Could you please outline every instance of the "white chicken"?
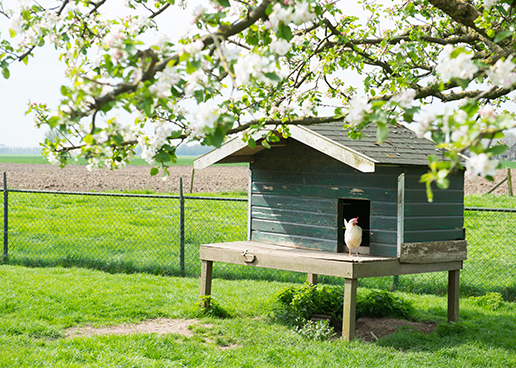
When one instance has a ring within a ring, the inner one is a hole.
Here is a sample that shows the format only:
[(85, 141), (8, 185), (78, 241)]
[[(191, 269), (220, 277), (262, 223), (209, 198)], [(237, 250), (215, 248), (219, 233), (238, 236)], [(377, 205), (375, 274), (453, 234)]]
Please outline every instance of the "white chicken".
[(358, 249), (361, 244), (362, 240), (362, 228), (357, 225), (358, 217), (350, 220), (349, 222), (344, 219), (345, 227), (346, 227), (344, 236), (346, 245), (347, 245), (349, 252), (349, 256), (352, 256), (351, 252), (352, 248), (356, 250), (356, 256), (358, 256)]

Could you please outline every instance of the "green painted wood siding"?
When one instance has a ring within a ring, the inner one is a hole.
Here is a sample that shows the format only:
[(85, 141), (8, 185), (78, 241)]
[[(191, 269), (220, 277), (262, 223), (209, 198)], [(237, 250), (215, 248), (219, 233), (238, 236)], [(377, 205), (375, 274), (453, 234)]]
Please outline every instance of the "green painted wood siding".
[(343, 225), (339, 215), (338, 198), (369, 200), (370, 252), (377, 255), (397, 256), (397, 218), (398, 176), (404, 171), (406, 176), (405, 219), (405, 242), (418, 242), (457, 239), (463, 237), (463, 178), (461, 172), (455, 175), (448, 190), (434, 190), (434, 203), (427, 202), (425, 186), (419, 182), (420, 175), (426, 172), (426, 167), (410, 166), (377, 166), (375, 173), (363, 173), (348, 166), (296, 141), (289, 139), (287, 146), (262, 151), (255, 155), (255, 160), (251, 165), (251, 239), (267, 243), (301, 247), (336, 252), (343, 251), (342, 239)]

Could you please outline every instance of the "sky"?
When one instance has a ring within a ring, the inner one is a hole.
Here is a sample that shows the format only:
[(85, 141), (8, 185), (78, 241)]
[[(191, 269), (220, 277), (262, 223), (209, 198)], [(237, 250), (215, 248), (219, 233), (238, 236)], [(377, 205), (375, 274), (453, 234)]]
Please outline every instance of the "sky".
[[(69, 82), (63, 77), (64, 65), (57, 60), (58, 53), (51, 47), (46, 47), (34, 49), (35, 57), (30, 59), (28, 65), (19, 62), (12, 64), (10, 68), (11, 76), (7, 81), (0, 76), (0, 111), (2, 112), (0, 120), (0, 144), (11, 147), (37, 147), (44, 139), (44, 135), (48, 131), (46, 127), (39, 129), (34, 126), (33, 114), (24, 115), (29, 102), (46, 103), (51, 109), (55, 109), (58, 105), (61, 97), (60, 92), (60, 86)], [(193, 10), (198, 3), (204, 3), (200, 0), (189, 0), (187, 9), (183, 11), (177, 7), (171, 12), (167, 13), (167, 21), (160, 25), (160, 30), (167, 33), (171, 37), (180, 37), (191, 24)], [(345, 1), (346, 15), (359, 15), (360, 9), (357, 4)], [(0, 28), (1, 36), (8, 37), (9, 20), (1, 15), (0, 20)], [(12, 2), (17, 0), (8, 0), (3, 3), (7, 8), (12, 7)], [(128, 8), (123, 7), (124, 11)]]

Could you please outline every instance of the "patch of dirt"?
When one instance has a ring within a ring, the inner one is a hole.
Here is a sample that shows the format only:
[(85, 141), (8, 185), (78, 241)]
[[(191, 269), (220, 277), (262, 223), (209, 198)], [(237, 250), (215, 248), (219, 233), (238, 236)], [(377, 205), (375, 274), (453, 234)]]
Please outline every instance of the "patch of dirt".
[[(84, 165), (69, 165), (64, 168), (52, 165), (42, 164), (22, 164), (0, 163), (0, 173), (6, 171), (8, 188), (17, 189), (26, 189), (60, 191), (89, 192), (136, 190), (148, 190), (158, 193), (179, 193), (179, 178), (183, 178), (183, 191), (187, 195), (190, 191), (192, 172), (193, 166), (170, 166), (170, 177), (164, 182), (161, 175), (151, 176), (150, 171), (151, 167), (146, 165), (132, 165), (119, 170), (110, 170), (105, 168), (100, 170), (88, 171)], [(248, 186), (248, 168), (236, 166), (213, 166), (204, 169), (195, 171), (193, 185), (193, 193), (202, 193), (207, 192), (218, 193), (228, 191), (242, 191), (247, 192)], [(4, 180), (0, 177), (0, 183)]]
[[(426, 334), (432, 333), (438, 324), (431, 322), (413, 322), (387, 317), (385, 318), (358, 318), (356, 324), (356, 337), (365, 342), (373, 342), (381, 338), (394, 333), (400, 329), (413, 329)], [(407, 327), (409, 328), (402, 328)]]
[[(87, 326), (78, 328), (75, 327), (67, 329), (65, 335), (66, 338), (82, 337), (88, 337), (96, 335), (109, 335), (113, 334), (118, 335), (123, 335), (139, 333), (173, 334), (180, 334), (191, 338), (193, 334), (189, 328), (191, 326), (199, 323), (199, 321), (192, 319), (182, 320), (184, 319), (166, 319), (165, 318), (148, 320), (137, 324), (127, 324), (115, 326), (96, 328)], [(203, 327), (211, 328), (212, 324), (202, 324)]]
[[(85, 337), (89, 337), (97, 335), (123, 335), (143, 333), (170, 334), (179, 334), (190, 338), (194, 335), (189, 328), (193, 325), (200, 325), (206, 328), (212, 328), (213, 324), (200, 324), (198, 320), (194, 319), (169, 319), (162, 318), (149, 320), (136, 324), (126, 324), (115, 326), (96, 328), (88, 326), (79, 328), (75, 327), (67, 329), (65, 333), (65, 338)], [(413, 322), (392, 318), (359, 318), (356, 323), (356, 337), (365, 342), (373, 342), (394, 333), (400, 329), (413, 329), (426, 334), (432, 333), (436, 327), (436, 323), (430, 322)], [(237, 344), (230, 344), (226, 346), (219, 346), (223, 350), (230, 350), (241, 346)]]
[[(493, 182), (483, 178), (475, 180), (465, 180), (465, 194), (485, 194), (493, 187), (500, 182), (506, 177), (507, 173), (506, 169), (496, 170), (496, 175)], [(507, 182), (505, 182), (492, 192), (492, 194), (499, 195), (508, 195), (509, 191)], [(515, 193), (514, 182), (516, 182), (516, 171), (511, 171), (513, 182), (513, 193)]]

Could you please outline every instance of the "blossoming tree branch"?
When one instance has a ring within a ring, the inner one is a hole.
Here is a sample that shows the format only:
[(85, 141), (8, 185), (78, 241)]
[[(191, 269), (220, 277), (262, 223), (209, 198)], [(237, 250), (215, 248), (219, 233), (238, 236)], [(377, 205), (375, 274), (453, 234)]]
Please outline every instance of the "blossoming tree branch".
[[(4, 78), (9, 78), (11, 64), (19, 62), (32, 63), (41, 47), (53, 47), (59, 51), (69, 83), (61, 87), (62, 99), (59, 106), (51, 107), (43, 103), (31, 103), (28, 110), (34, 114), (37, 127), (48, 127), (59, 133), (45, 140), (44, 153), (51, 162), (63, 165), (78, 155), (89, 159), (91, 168), (107, 166), (115, 169), (131, 161), (139, 144), (143, 150), (142, 157), (153, 166), (150, 174), (167, 173), (167, 163), (174, 162), (176, 146), (195, 139), (205, 145), (220, 146), (228, 136), (237, 134), (252, 146), (256, 132), (263, 132), (263, 146), (278, 139), (277, 133), (288, 138), (290, 126), (342, 121), (349, 137), (360, 139), (362, 127), (369, 124), (376, 125), (378, 141), (386, 140), (391, 125), (407, 123), (415, 125), (419, 136), (428, 135), (448, 158), (429, 157), (429, 172), (422, 177), (423, 182), (446, 188), (448, 174), (461, 166), (462, 154), (467, 152), (466, 175), (492, 177), (498, 164), (493, 158), (507, 148), (500, 143), (505, 131), (515, 127), (514, 112), (508, 107), (516, 83), (514, 26), (516, 18), (513, 0), (398, 0), (386, 7), (371, 1), (362, 3), (366, 15), (363, 19), (346, 15), (346, 1), (284, 0), (215, 0), (202, 2), (192, 13), (192, 29), (177, 41), (160, 31), (160, 22), (166, 21), (167, 14), (184, 5), (173, 0), (125, 0), (125, 8), (130, 15), (106, 15), (107, 0), (68, 0), (37, 2), (18, 0), (10, 9), (0, 1), (0, 16), (10, 21), (10, 31), (0, 39), (0, 65)], [(129, 118), (119, 118), (120, 111), (126, 111)], [(348, 78), (350, 71), (361, 78)], [(445, 107), (437, 114), (436, 104)]]

